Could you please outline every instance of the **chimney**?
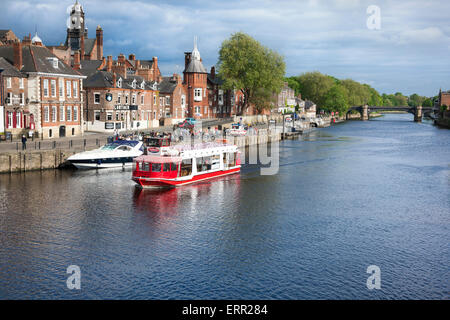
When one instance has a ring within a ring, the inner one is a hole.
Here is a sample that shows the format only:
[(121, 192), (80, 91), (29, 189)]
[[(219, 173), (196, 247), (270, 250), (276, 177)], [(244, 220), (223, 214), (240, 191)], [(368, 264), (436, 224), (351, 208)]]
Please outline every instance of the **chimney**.
[(185, 52), (185, 70), (186, 70), (191, 60), (191, 52)]
[(31, 45), (31, 34), (27, 35), (29, 36), (24, 36), (22, 43), (22, 45)]
[(133, 61), (135, 60), (135, 55), (133, 54), (131, 54), (130, 53), (129, 58), (128, 60)]
[(16, 68), (20, 71), (22, 68), (23, 63), (22, 54), (22, 43), (19, 41), (17, 41), (13, 43), (13, 49), (14, 67)]
[(116, 87), (117, 79), (116, 75), (117, 74), (113, 73), (113, 88), (115, 88)]
[(158, 65), (158, 59), (157, 57), (153, 57), (153, 80), (160, 82), (158, 78), (157, 80), (158, 73), (157, 75)]
[(215, 67), (213, 66), (212, 65), (211, 70), (210, 74), (211, 72), (211, 76), (214, 80), (215, 76)]
[(110, 54), (108, 57), (107, 55), (107, 59), (106, 66), (107, 72), (111, 72), (112, 70), (112, 57)]
[(74, 54), (74, 60), (73, 69), (75, 70), (79, 70), (80, 68), (80, 52), (78, 51), (77, 50)]
[(81, 50), (80, 55), (81, 53), (81, 60), (84, 60), (85, 50), (84, 35), (82, 35), (81, 38), (81, 42), (80, 46)]
[(125, 63), (125, 58), (124, 54), (120, 53), (122, 54), (119, 54), (118, 58), (118, 62), (121, 63)]
[(136, 71), (139, 69), (140, 65), (140, 60), (136, 60), (135, 63), (135, 67)]
[(172, 78), (174, 80), (171, 80), (177, 83), (177, 84), (181, 84), (181, 79), (180, 75), (179, 75), (175, 73)]
[(96, 34), (97, 52), (97, 60), (101, 60), (103, 56), (103, 31), (99, 24), (96, 30)]

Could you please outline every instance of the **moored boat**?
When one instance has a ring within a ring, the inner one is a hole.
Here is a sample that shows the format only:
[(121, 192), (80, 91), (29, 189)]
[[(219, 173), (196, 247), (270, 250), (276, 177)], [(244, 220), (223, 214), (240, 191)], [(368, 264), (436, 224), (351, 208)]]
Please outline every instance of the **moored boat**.
[(236, 145), (232, 145), (224, 143), (216, 142), (214, 143), (204, 143), (192, 145), (180, 145), (165, 147), (160, 147), (157, 153), (153, 150), (144, 155), (138, 157), (134, 160), (132, 178), (141, 188), (164, 187), (175, 187), (193, 183), (240, 172), (241, 165), (240, 158), (240, 153)]
[(131, 166), (134, 158), (143, 154), (144, 149), (142, 141), (128, 140), (116, 140), (97, 149), (83, 152), (72, 155), (67, 160), (76, 167), (80, 169), (110, 168)]

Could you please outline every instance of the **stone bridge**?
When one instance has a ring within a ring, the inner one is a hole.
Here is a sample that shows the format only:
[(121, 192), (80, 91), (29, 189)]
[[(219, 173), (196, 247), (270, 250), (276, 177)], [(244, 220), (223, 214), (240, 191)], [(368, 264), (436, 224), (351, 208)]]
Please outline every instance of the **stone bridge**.
[(386, 106), (371, 106), (366, 105), (362, 106), (353, 106), (349, 108), (345, 118), (347, 119), (350, 112), (354, 110), (358, 111), (361, 115), (361, 120), (365, 121), (369, 120), (370, 112), (379, 111), (402, 111), (410, 113), (414, 115), (414, 121), (421, 122), (423, 114), (427, 114), (433, 111), (432, 107), (428, 107), (416, 106), (417, 107), (405, 106), (392, 107)]

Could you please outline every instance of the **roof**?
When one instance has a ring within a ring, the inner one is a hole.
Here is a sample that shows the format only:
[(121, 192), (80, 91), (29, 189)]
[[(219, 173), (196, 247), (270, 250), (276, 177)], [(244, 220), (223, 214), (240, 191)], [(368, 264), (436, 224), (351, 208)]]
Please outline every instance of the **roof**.
[[(48, 73), (69, 75), (76, 76), (81, 76), (81, 74), (74, 70), (55, 55), (49, 50), (45, 47), (41, 46), (29, 45), (22, 46), (23, 65), (22, 72), (31, 72)], [(9, 46), (0, 46), (0, 57), (4, 57), (8, 62), (12, 64), (14, 60), (13, 48), (10, 44)], [(58, 68), (54, 68), (52, 59), (48, 58), (56, 58), (58, 62)]]
[(307, 100), (305, 102), (305, 106), (306, 108), (310, 108), (316, 105), (315, 104), (315, 103), (311, 101)]
[[(97, 70), (89, 75), (86, 80), (84, 80), (83, 86), (87, 88), (113, 88), (113, 73), (101, 70), (102, 71)], [(122, 79), (122, 84), (121, 88), (126, 89), (133, 89), (132, 84), (135, 79), (136, 81), (136, 89), (141, 89), (140, 85), (141, 85), (144, 80), (141, 76), (129, 75), (125, 78), (121, 75), (116, 73), (116, 80)], [(145, 81), (144, 90), (153, 90), (154, 81)]]
[(224, 81), (216, 74), (215, 74), (214, 78), (211, 73), (208, 73), (207, 78), (207, 80), (214, 84), (218, 85), (222, 85)]
[(12, 30), (10, 29), (3, 29), (1, 30), (0, 31), (0, 36), (1, 38), (5, 37), (6, 34), (10, 31)]
[(207, 71), (200, 60), (191, 59), (191, 60), (188, 66), (185, 71), (187, 73), (207, 73)]
[(161, 93), (172, 93), (176, 88), (178, 84), (176, 80), (174, 81), (173, 82), (172, 77), (163, 77), (163, 80), (159, 83), (158, 88)]
[(84, 43), (85, 49), (85, 54), (91, 54), (92, 51), (94, 47), (96, 40), (95, 38), (91, 39), (85, 39)]
[(14, 77), (25, 77), (18, 69), (8, 62), (5, 58), (1, 57), (0, 58), (0, 69), (3, 69), (2, 74), (3, 76)]
[(84, 75), (88, 76), (96, 72), (103, 62), (102, 60), (81, 60), (80, 63), (81, 68), (79, 71)]
[(150, 68), (151, 69), (153, 65), (153, 60), (140, 60), (140, 65), (146, 67)]

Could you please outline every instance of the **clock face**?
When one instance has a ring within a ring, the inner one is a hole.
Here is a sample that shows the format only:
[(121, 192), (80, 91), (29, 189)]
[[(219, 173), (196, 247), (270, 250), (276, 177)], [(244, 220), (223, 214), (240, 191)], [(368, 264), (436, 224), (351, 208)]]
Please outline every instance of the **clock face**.
[(112, 102), (112, 94), (111, 93), (107, 93), (106, 96), (106, 101), (110, 102), (111, 100)]

